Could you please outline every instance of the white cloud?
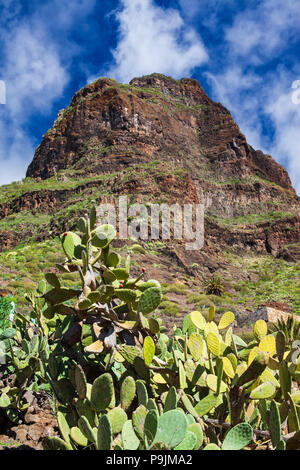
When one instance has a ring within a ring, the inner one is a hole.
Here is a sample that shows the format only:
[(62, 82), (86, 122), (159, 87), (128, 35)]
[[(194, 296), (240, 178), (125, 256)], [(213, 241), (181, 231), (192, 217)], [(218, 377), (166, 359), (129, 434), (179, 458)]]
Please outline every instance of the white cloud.
[[(263, 0), (256, 8), (250, 7), (236, 14), (233, 24), (226, 32), (227, 61), (225, 67), (216, 73), (207, 75), (212, 81), (215, 97), (228, 107), (232, 112), (242, 131), (246, 136), (249, 143), (255, 148), (259, 148), (270, 154), (280, 163), (286, 167), (296, 190), (300, 194), (300, 144), (299, 140), (300, 118), (300, 105), (296, 106), (292, 101), (292, 91), (291, 87), (294, 80), (300, 79), (300, 63), (294, 60), (294, 70), (287, 70), (283, 65), (272, 70), (269, 63), (274, 59), (279, 60), (285, 56), (285, 51), (295, 39), (296, 33), (300, 28), (300, 0), (286, 0), (283, 4), (282, 0)], [(262, 73), (261, 66), (265, 66), (268, 71)], [(270, 127), (266, 133), (266, 126)]]
[(117, 47), (113, 52), (114, 64), (107, 70), (105, 74), (120, 81), (127, 82), (134, 77), (156, 72), (172, 75), (175, 79), (190, 74), (194, 67), (201, 65), (208, 60), (205, 48), (200, 38), (192, 28), (186, 26), (178, 10), (170, 9), (163, 9), (155, 5), (152, 0), (122, 0), (122, 10), (117, 13), (117, 18), (120, 24), (119, 32), (120, 38)]
[(226, 38), (231, 47), (231, 52), (233, 52), (238, 56), (242, 56), (247, 59), (247, 62), (258, 63), (265, 59), (269, 60), (270, 58), (279, 54), (286, 43), (287, 39), (293, 36), (296, 31), (300, 29), (300, 0), (293, 0), (263, 0), (255, 8), (251, 6), (243, 12), (237, 14), (231, 27), (226, 30)]
[(65, 41), (65, 32), (77, 18), (89, 14), (95, 4), (95, 0), (69, 0), (67, 7), (57, 0), (46, 2), (30, 16), (20, 17), (20, 1), (4, 0), (3, 11), (0, 20), (0, 34), (2, 61), (0, 68), (0, 78), (6, 82), (6, 106), (1, 106), (0, 123), (1, 136), (0, 145), (0, 162), (2, 169), (0, 176), (0, 184), (5, 184), (24, 177), (28, 165), (32, 159), (36, 143), (25, 132), (25, 125), (35, 115), (46, 115), (51, 112), (55, 100), (62, 96), (65, 87), (69, 80), (68, 68), (72, 54), (76, 54), (77, 48)]
[(299, 137), (300, 133), (300, 105), (293, 102), (292, 78), (290, 74), (282, 72), (280, 80), (276, 80), (270, 90), (268, 103), (266, 103), (265, 110), (269, 115), (275, 128), (275, 140), (272, 146), (272, 150), (274, 154), (280, 156), (287, 169), (297, 191), (300, 195), (300, 141)]

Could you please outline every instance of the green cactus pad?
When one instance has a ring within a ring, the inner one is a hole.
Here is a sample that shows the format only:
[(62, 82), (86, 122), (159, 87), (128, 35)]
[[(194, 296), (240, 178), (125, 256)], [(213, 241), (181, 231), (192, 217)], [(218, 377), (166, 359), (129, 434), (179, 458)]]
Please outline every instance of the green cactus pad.
[(251, 391), (250, 398), (254, 400), (261, 399), (265, 399), (269, 398), (273, 396), (276, 390), (275, 384), (268, 382), (261, 384), (257, 387)]
[(205, 447), (203, 450), (209, 450), (207, 451), (211, 450), (213, 451), (218, 450), (216, 451), (220, 450), (221, 450), (216, 444), (212, 443), (211, 443), (206, 446)]
[(105, 248), (116, 236), (116, 232), (113, 226), (108, 224), (104, 224), (106, 225), (99, 226), (96, 230), (96, 232), (92, 240), (92, 245), (98, 248)]
[(263, 320), (258, 320), (255, 324), (253, 329), (254, 337), (258, 340), (256, 341), (260, 341), (267, 335), (268, 329), (266, 322)]
[(160, 329), (160, 327), (159, 323), (156, 319), (152, 318), (150, 318), (148, 319), (149, 329), (152, 334), (156, 334), (159, 333)]
[(136, 383), (136, 388), (139, 404), (144, 406), (147, 407), (148, 399), (148, 394), (147, 389), (143, 381), (141, 380), (137, 380)]
[(78, 219), (77, 223), (77, 227), (80, 232), (85, 234), (87, 230), (87, 222), (85, 218), (83, 217), (82, 217)]
[(276, 350), (278, 358), (278, 360), (281, 362), (283, 360), (284, 352), (285, 352), (286, 340), (285, 335), (282, 331), (278, 331), (276, 335)]
[(269, 430), (271, 437), (273, 447), (276, 448), (279, 444), (282, 439), (281, 421), (278, 407), (275, 401), (273, 399), (270, 404), (269, 417)]
[[(107, 266), (110, 267), (116, 267), (120, 264), (121, 260), (121, 258), (117, 253), (113, 252), (109, 254), (107, 258)], [(125, 279), (128, 279), (128, 275), (127, 278)], [(128, 271), (127, 272), (128, 274)]]
[(87, 383), (86, 379), (85, 374), (82, 368), (78, 363), (75, 368), (74, 375), (76, 388), (79, 398), (83, 400), (86, 396), (87, 390)]
[(208, 395), (201, 400), (199, 402), (195, 407), (195, 411), (196, 411), (199, 417), (201, 417), (207, 414), (208, 413), (216, 406), (218, 399), (215, 395)]
[(129, 277), (129, 275), (126, 269), (120, 268), (113, 268), (112, 271), (116, 277), (117, 280), (122, 281), (127, 281)]
[(153, 410), (153, 409), (157, 411), (158, 411), (158, 407), (155, 401), (155, 399), (151, 398), (150, 398), (147, 403), (147, 409), (149, 410)]
[(122, 431), (122, 441), (124, 449), (125, 450), (137, 450), (140, 444), (140, 440), (139, 439), (135, 433), (131, 420), (128, 420), (124, 425)]
[(129, 364), (133, 365), (135, 359), (138, 357), (142, 359), (143, 359), (143, 355), (139, 349), (137, 347), (133, 346), (120, 346), (119, 348), (118, 346), (118, 351), (122, 356)]
[(239, 387), (253, 380), (255, 380), (260, 376), (267, 366), (268, 358), (264, 353), (259, 353), (249, 366), (239, 378), (237, 382), (237, 384)]
[(187, 386), (186, 373), (183, 365), (181, 361), (179, 359), (179, 380), (180, 388), (183, 390), (188, 387)]
[(197, 441), (197, 437), (193, 432), (188, 430), (182, 442), (175, 447), (174, 450), (178, 451), (179, 450), (192, 450), (195, 448)]
[(176, 388), (173, 386), (172, 386), (167, 393), (164, 405), (164, 411), (165, 413), (168, 411), (176, 409), (177, 405), (178, 398)]
[(142, 294), (139, 301), (138, 308), (139, 311), (144, 314), (148, 314), (154, 311), (159, 305), (161, 301), (162, 297), (161, 289), (157, 287), (153, 287), (146, 289)]
[(94, 430), (90, 424), (88, 420), (85, 416), (81, 416), (78, 421), (78, 426), (81, 432), (86, 438), (89, 442), (96, 443), (97, 438), (97, 434)]
[(197, 450), (202, 446), (203, 440), (203, 431), (201, 426), (200, 423), (193, 423), (188, 425), (188, 431), (189, 431), (193, 432), (196, 436), (197, 439), (195, 444), (194, 449)]
[(148, 442), (151, 445), (155, 438), (157, 432), (159, 421), (159, 414), (157, 410), (155, 409), (151, 409), (148, 413), (145, 419), (144, 428), (144, 432)]
[(216, 310), (215, 306), (213, 305), (209, 307), (208, 318), (209, 322), (212, 322), (215, 316)]
[(146, 365), (149, 366), (152, 362), (153, 358), (155, 354), (155, 345), (153, 339), (149, 336), (147, 336), (144, 340), (143, 348), (144, 360)]
[(128, 289), (115, 289), (115, 295), (122, 301), (128, 303), (135, 301), (136, 297), (136, 292), (132, 290)]
[(55, 436), (56, 437), (49, 437), (44, 440), (42, 445), (44, 450), (52, 450), (56, 451), (61, 450), (65, 451), (66, 450), (73, 450), (72, 446), (60, 438)]
[(85, 416), (90, 424), (91, 428), (97, 425), (98, 424), (98, 420), (97, 415), (95, 411), (92, 407), (90, 400), (86, 399), (82, 400), (78, 400), (75, 405), (77, 412), (79, 416)]
[(46, 281), (53, 287), (59, 289), (61, 287), (60, 282), (56, 274), (52, 273), (46, 273), (45, 276)]
[(93, 384), (91, 392), (91, 402), (94, 409), (98, 412), (107, 409), (114, 400), (114, 386), (112, 378), (109, 373), (105, 373), (96, 379)]
[(64, 414), (60, 411), (58, 411), (57, 414), (57, 419), (59, 430), (63, 438), (63, 440), (69, 444), (70, 444), (70, 437), (69, 439), (70, 433), (70, 428), (66, 418)]
[(99, 423), (97, 435), (97, 450), (111, 450), (112, 443), (113, 441), (111, 425), (109, 419), (107, 415), (103, 415), (100, 420)]
[(127, 376), (122, 383), (120, 394), (121, 407), (126, 411), (130, 406), (135, 396), (136, 389), (136, 385), (135, 381), (132, 376)]
[(144, 291), (150, 288), (155, 287), (161, 289), (161, 284), (156, 280), (149, 280), (145, 282), (141, 282), (141, 281), (137, 283), (137, 286), (139, 290)]
[(204, 344), (203, 337), (199, 334), (195, 332), (190, 335), (188, 342), (188, 346), (193, 359), (196, 363), (200, 359), (203, 351)]
[(252, 441), (253, 437), (253, 430), (251, 426), (247, 423), (240, 423), (232, 428), (226, 435), (222, 446), (222, 450), (241, 450), (245, 447)]
[(88, 440), (78, 427), (72, 427), (70, 431), (70, 435), (72, 440), (77, 444), (82, 447), (86, 447), (88, 444)]
[(166, 445), (171, 449), (173, 449), (182, 442), (186, 434), (187, 428), (187, 422), (185, 416), (185, 414), (177, 410), (170, 410), (162, 415), (159, 419), (159, 423), (157, 433), (155, 439), (156, 443), (160, 442)]
[(107, 414), (107, 416), (110, 422), (113, 435), (114, 434), (116, 434), (122, 431), (123, 426), (127, 420), (127, 414), (122, 408), (118, 407), (110, 410)]
[(138, 437), (142, 439), (144, 438), (144, 427), (145, 421), (148, 411), (146, 407), (142, 405), (141, 405), (133, 412), (132, 417), (132, 423), (134, 430)]

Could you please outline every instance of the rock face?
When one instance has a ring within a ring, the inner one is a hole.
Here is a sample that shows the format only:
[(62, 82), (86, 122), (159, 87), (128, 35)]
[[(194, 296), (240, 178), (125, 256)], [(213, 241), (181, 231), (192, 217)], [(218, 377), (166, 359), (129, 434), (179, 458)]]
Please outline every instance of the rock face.
[[(53, 127), (44, 137), (27, 172), (27, 176), (47, 178), (56, 174), (58, 170), (65, 169), (75, 164), (88, 153), (92, 153), (93, 171), (101, 173), (119, 170), (133, 164), (146, 162), (154, 159), (165, 160), (193, 171), (193, 176), (204, 179), (223, 182), (234, 179), (245, 179), (255, 176), (261, 177), (295, 194), (287, 172), (270, 157), (259, 151), (254, 151), (247, 143), (228, 110), (221, 105), (210, 100), (198, 82), (192, 79), (176, 80), (155, 74), (152, 76), (132, 79), (129, 86), (119, 84), (109, 79), (101, 79), (77, 92), (69, 107), (60, 113)], [(94, 141), (93, 153), (88, 146), (90, 140)]]
[[(228, 110), (208, 97), (198, 82), (192, 79), (177, 80), (157, 74), (140, 78), (134, 78), (129, 85), (123, 85), (109, 79), (100, 79), (76, 93), (69, 107), (61, 111), (53, 126), (44, 137), (27, 172), (28, 177), (46, 179), (71, 168), (74, 174), (97, 175), (114, 175), (109, 192), (114, 195), (121, 194), (133, 194), (139, 203), (143, 196), (159, 199), (162, 194), (168, 194), (168, 202), (203, 202), (206, 208), (207, 241), (208, 245), (216, 244), (227, 245), (278, 255), (286, 245), (298, 245), (300, 238), (300, 200), (293, 188), (286, 170), (267, 155), (255, 150), (249, 145)], [(41, 209), (47, 204), (52, 207), (58, 204), (61, 196), (58, 191), (49, 191), (42, 194), (38, 192), (24, 195), (20, 198), (0, 207), (0, 214), (31, 206)], [(158, 170), (151, 174), (139, 174), (147, 167)], [(121, 178), (124, 174), (130, 175), (124, 183)]]

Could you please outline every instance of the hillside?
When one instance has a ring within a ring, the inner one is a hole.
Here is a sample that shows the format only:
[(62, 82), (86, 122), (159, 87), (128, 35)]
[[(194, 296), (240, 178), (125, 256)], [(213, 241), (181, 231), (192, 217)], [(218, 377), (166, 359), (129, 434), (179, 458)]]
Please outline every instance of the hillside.
[[(148, 278), (158, 278), (165, 286), (165, 297), (161, 312), (172, 321), (193, 308), (200, 308), (213, 302), (240, 315), (265, 303), (280, 303), (282, 307), (300, 314), (300, 268), (300, 200), (293, 188), (286, 170), (271, 157), (253, 149), (247, 142), (228, 110), (210, 99), (196, 80), (188, 79), (177, 80), (157, 74), (133, 79), (127, 86), (106, 78), (100, 79), (77, 92), (68, 107), (60, 111), (54, 125), (44, 136), (27, 171), (27, 176), (23, 181), (0, 187), (0, 247), (1, 285), (16, 294), (19, 303), (23, 304), (23, 292), (42, 276), (41, 272), (53, 266), (58, 260), (58, 234), (72, 227), (74, 217), (86, 213), (91, 206), (115, 199), (120, 195), (127, 195), (130, 202), (196, 204), (202, 202), (205, 206), (205, 245), (201, 251), (186, 251), (182, 243), (161, 241), (147, 242), (118, 241), (118, 249), (123, 252), (135, 251), (135, 269), (145, 266)], [(205, 285), (215, 273), (221, 278), (227, 290), (221, 298), (205, 294)], [(72, 275), (66, 275), (66, 282), (73, 284)]]

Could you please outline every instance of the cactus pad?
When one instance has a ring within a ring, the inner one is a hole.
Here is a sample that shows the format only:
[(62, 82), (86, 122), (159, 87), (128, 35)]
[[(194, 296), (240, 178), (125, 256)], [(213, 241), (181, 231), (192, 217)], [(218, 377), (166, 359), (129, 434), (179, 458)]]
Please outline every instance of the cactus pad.
[(253, 437), (253, 431), (251, 426), (247, 423), (241, 423), (230, 429), (225, 438), (222, 446), (222, 450), (241, 450), (251, 442)]
[(159, 419), (158, 431), (155, 438), (155, 442), (160, 442), (166, 445), (170, 448), (174, 448), (183, 441), (187, 430), (187, 422), (184, 413), (177, 410), (170, 410), (162, 415)]
[(148, 314), (154, 311), (159, 305), (161, 301), (162, 297), (161, 289), (157, 287), (153, 287), (146, 289), (142, 294), (139, 301), (138, 308), (139, 311), (144, 314)]
[(120, 407), (116, 407), (111, 410), (108, 411), (107, 416), (109, 420), (111, 425), (111, 429), (113, 434), (116, 434), (122, 431), (123, 426), (127, 420), (127, 415), (125, 411), (121, 408)]
[(126, 411), (130, 406), (135, 396), (136, 388), (135, 380), (131, 376), (127, 376), (124, 380), (121, 387), (120, 394), (120, 399), (122, 408)]
[(94, 409), (99, 412), (104, 410), (108, 408), (111, 403), (114, 399), (114, 386), (112, 378), (109, 373), (105, 373), (96, 379), (93, 384), (91, 392), (91, 402)]
[(223, 314), (218, 325), (219, 330), (222, 330), (228, 328), (235, 320), (235, 316), (233, 312), (227, 312)]
[(143, 348), (144, 358), (145, 363), (148, 367), (152, 362), (153, 358), (155, 354), (155, 345), (153, 339), (149, 336), (147, 336), (144, 340)]

